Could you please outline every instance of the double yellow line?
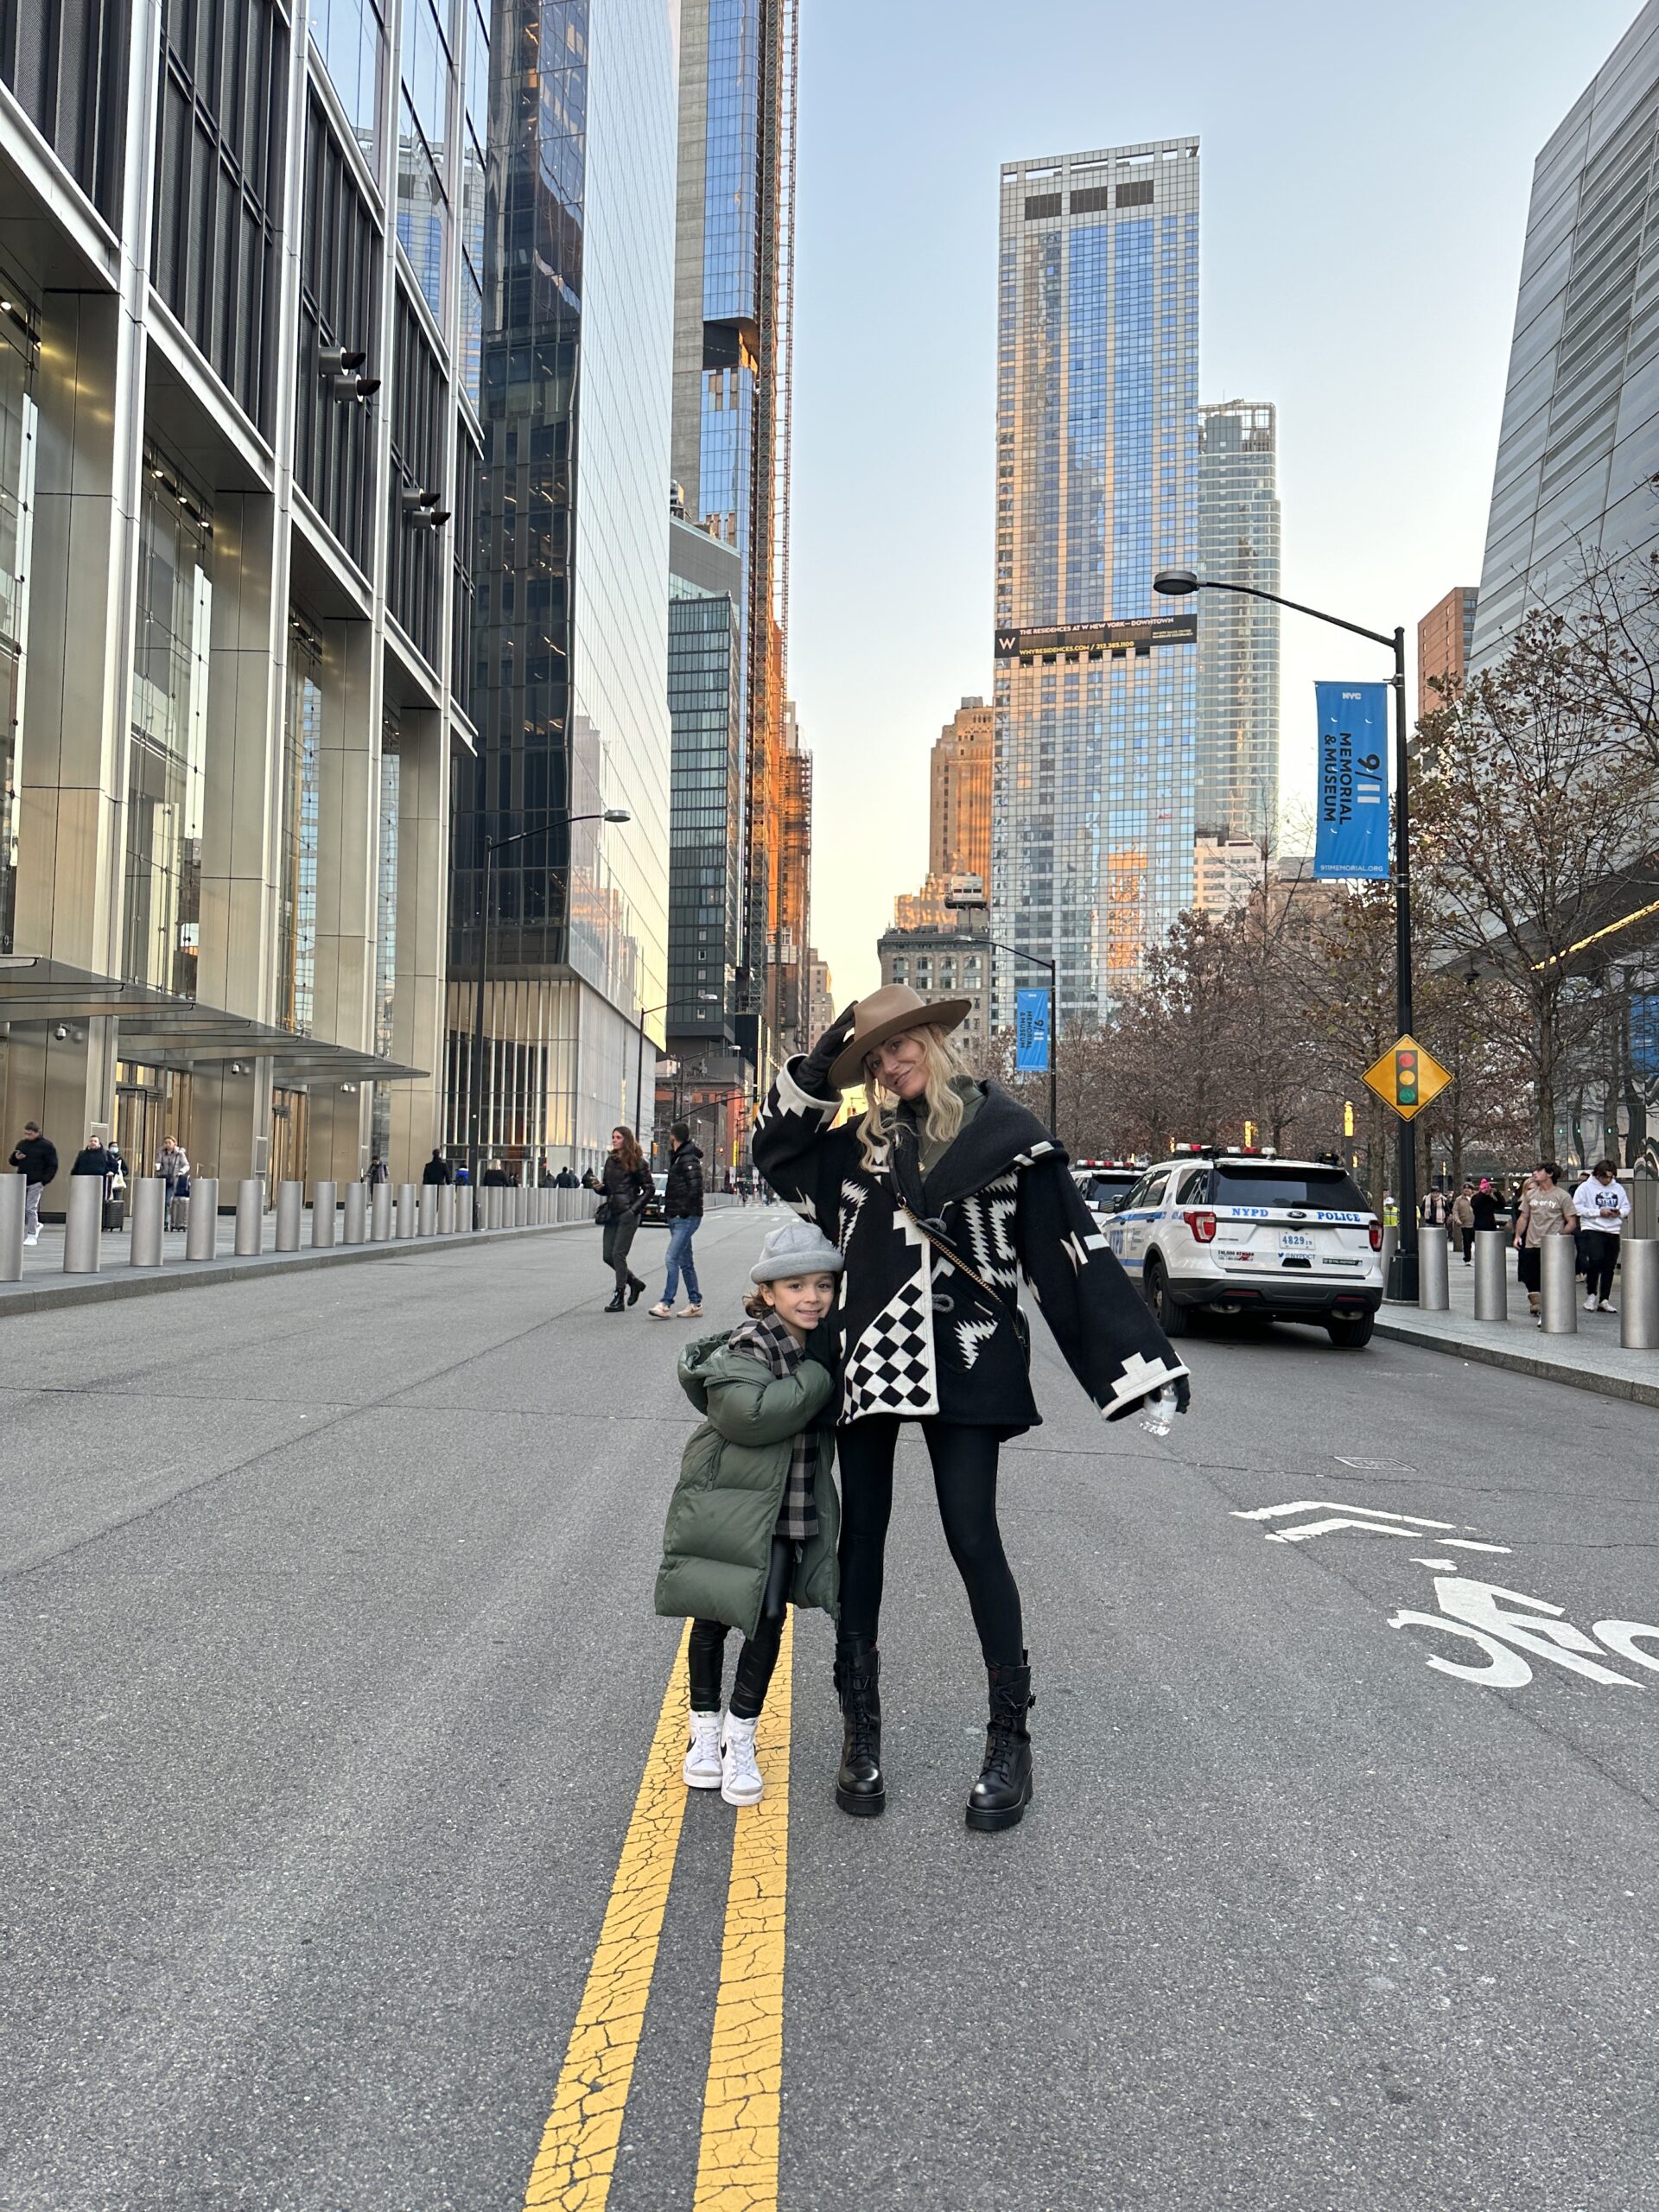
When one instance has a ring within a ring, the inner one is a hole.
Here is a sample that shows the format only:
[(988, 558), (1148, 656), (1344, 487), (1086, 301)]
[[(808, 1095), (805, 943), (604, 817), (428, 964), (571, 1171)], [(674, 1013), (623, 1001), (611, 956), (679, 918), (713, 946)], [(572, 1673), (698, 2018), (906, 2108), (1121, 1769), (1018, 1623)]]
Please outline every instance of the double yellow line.
[[(611, 2185), (660, 1942), (689, 1793), (680, 1774), (686, 1744), (684, 1639), (666, 1691), (575, 2025), (526, 2192), (525, 2212), (603, 2212)], [(736, 1813), (720, 1980), (712, 2029), (693, 2212), (774, 2212), (777, 2206), (788, 1833), (788, 1780), (793, 1615), (790, 1614), (757, 1739), (766, 1791), (759, 1804)]]

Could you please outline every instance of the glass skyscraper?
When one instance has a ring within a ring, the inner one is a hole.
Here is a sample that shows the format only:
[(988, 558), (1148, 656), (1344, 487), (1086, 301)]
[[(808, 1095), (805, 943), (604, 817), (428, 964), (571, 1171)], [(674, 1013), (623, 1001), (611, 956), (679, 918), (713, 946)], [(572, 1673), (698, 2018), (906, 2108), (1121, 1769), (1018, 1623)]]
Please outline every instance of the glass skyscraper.
[[(1192, 615), (1158, 613), (1151, 579), (1159, 566), (1197, 563), (1198, 527), (1198, 144), (1185, 137), (1005, 165), (1001, 178), (995, 584), (996, 731), (992, 851), (994, 937), (1056, 963), (1060, 1023), (1099, 1015), (1192, 898), (1197, 674)], [(1011, 1023), (1015, 988), (1042, 982), (1039, 969), (999, 956), (995, 1020)]]
[[(1217, 591), (1203, 596), (1199, 602), (1198, 715), (1194, 777), (1196, 830), (1198, 836), (1227, 842), (1276, 840), (1278, 802), (1280, 610), (1259, 600)], [(1199, 575), (1275, 593), (1281, 589), (1280, 508), (1276, 490), (1276, 410), (1271, 404), (1230, 401), (1201, 408), (1199, 474)]]
[(1580, 574), (1580, 548), (1599, 546), (1608, 556), (1643, 556), (1659, 547), (1659, 507), (1652, 485), (1659, 468), (1659, 235), (1649, 213), (1659, 175), (1659, 0), (1649, 0), (1542, 149), (1535, 165), (1471, 655), (1475, 667), (1497, 658), (1528, 608), (1559, 602)]

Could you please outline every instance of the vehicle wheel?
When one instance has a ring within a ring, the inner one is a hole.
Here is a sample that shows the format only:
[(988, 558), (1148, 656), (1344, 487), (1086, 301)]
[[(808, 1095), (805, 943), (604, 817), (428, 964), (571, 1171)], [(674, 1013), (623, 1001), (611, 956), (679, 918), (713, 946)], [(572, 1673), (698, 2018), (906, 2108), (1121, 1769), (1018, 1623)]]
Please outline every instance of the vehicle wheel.
[(1332, 1345), (1338, 1348), (1360, 1348), (1368, 1344), (1372, 1337), (1374, 1319), (1372, 1313), (1366, 1313), (1357, 1316), (1332, 1317), (1325, 1325)]
[(1154, 1315), (1166, 1337), (1172, 1339), (1186, 1335), (1190, 1332), (1191, 1316), (1189, 1309), (1177, 1303), (1171, 1294), (1165, 1268), (1161, 1262), (1154, 1257), (1144, 1269), (1146, 1294)]

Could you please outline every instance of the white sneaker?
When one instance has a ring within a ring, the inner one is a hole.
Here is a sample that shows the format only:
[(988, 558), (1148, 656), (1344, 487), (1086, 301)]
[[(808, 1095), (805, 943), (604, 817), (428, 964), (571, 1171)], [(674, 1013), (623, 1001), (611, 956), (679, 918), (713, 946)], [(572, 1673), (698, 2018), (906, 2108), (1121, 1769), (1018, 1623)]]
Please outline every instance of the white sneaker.
[(660, 1301), (647, 1311), (650, 1318), (665, 1319), (673, 1317), (673, 1308), (665, 1301)]
[(1618, 1310), (1617, 1306), (1612, 1301), (1606, 1300), (1600, 1300), (1599, 1310), (1603, 1313), (1616, 1313)]
[(700, 1304), (693, 1302), (680, 1309), (678, 1319), (694, 1319), (702, 1317), (703, 1310)]
[(738, 1807), (757, 1802), (764, 1793), (764, 1783), (755, 1759), (754, 1741), (757, 1722), (753, 1719), (741, 1719), (727, 1715), (721, 1758), (721, 1792), (723, 1801)]
[(1590, 1297), (1584, 1300), (1583, 1311), (1593, 1313), (1598, 1310), (1598, 1302), (1595, 1298)]
[(690, 1713), (689, 1747), (683, 1768), (683, 1779), (690, 1789), (712, 1789), (721, 1783), (722, 1770), (720, 1741), (722, 1715), (718, 1712), (693, 1712)]
[(26, 1247), (30, 1247), (39, 1244), (39, 1232), (35, 1231), (32, 1234), (27, 1234), (23, 1241)]

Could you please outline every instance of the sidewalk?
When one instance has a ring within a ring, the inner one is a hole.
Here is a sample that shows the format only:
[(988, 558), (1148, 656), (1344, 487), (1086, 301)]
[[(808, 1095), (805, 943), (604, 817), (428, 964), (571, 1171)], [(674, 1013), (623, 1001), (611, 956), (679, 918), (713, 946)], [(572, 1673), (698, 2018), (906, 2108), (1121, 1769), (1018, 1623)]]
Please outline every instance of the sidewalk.
[[(1377, 1313), (1375, 1334), (1599, 1394), (1659, 1407), (1659, 1351), (1626, 1351), (1619, 1342), (1619, 1315), (1584, 1313), (1580, 1298), (1575, 1299), (1576, 1335), (1546, 1335), (1535, 1327), (1528, 1311), (1526, 1294), (1516, 1280), (1514, 1252), (1507, 1254), (1509, 1318), (1506, 1323), (1476, 1321), (1473, 1317), (1473, 1269), (1453, 1253), (1450, 1268), (1450, 1312), (1428, 1313), (1411, 1306), (1385, 1303)], [(1615, 1280), (1614, 1300), (1619, 1301), (1623, 1278)]]

